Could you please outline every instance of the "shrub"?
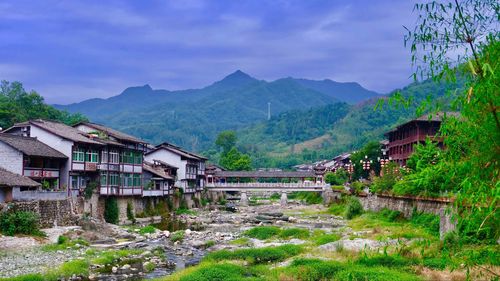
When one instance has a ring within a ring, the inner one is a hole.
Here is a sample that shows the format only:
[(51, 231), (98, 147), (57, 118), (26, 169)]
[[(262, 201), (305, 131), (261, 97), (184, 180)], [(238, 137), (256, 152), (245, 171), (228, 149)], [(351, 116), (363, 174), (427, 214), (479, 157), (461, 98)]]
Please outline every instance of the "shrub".
[(439, 235), (440, 222), (440, 218), (438, 215), (423, 213), (419, 212), (414, 209), (411, 216), (410, 221), (413, 224), (424, 228), (428, 230), (434, 235)]
[(222, 261), (223, 260), (245, 260), (252, 264), (261, 264), (273, 262), (279, 262), (296, 255), (300, 254), (302, 251), (302, 247), (295, 245), (284, 245), (277, 247), (254, 248), (246, 249), (240, 249), (233, 251), (223, 250), (214, 252), (209, 254), (206, 258), (208, 260)]
[(127, 219), (133, 222), (134, 224), (136, 220), (134, 214), (132, 204), (129, 200), (127, 203), (127, 211), (126, 209), (127, 215)]
[(105, 201), (105, 205), (104, 216), (105, 221), (109, 223), (116, 224), (119, 222), (119, 212), (117, 200), (115, 197), (107, 197)]
[(370, 190), (375, 193), (380, 193), (392, 190), (397, 181), (400, 176), (399, 169), (399, 165), (393, 162), (390, 163), (384, 167), (383, 171), (383, 175), (374, 179), (372, 185), (370, 186)]
[(139, 230), (139, 234), (143, 235), (148, 234), (154, 233), (156, 232), (156, 228), (154, 226), (150, 225), (144, 227)]
[(213, 264), (201, 266), (190, 272), (181, 276), (178, 280), (181, 281), (210, 281), (231, 280), (235, 281), (245, 279), (250, 276), (249, 272), (242, 266), (231, 264), (223, 263), (225, 264)]
[(39, 225), (38, 223), (39, 217), (36, 213), (27, 211), (8, 211), (0, 214), (0, 231), (5, 235), (12, 236), (16, 234), (23, 234), (30, 235), (43, 236), (44, 234), (39, 229)]
[(177, 231), (173, 233), (170, 238), (172, 242), (182, 241), (184, 239), (185, 233), (184, 231)]
[(273, 237), (278, 235), (281, 231), (281, 229), (277, 227), (273, 226), (258, 226), (260, 227), (255, 227), (244, 232), (244, 236), (245, 235), (249, 237), (254, 238), (261, 240), (265, 240)]
[(97, 188), (98, 187), (98, 183), (94, 181), (92, 181), (87, 184), (83, 192), (84, 198), (88, 200), (91, 198), (94, 192)]
[(269, 198), (269, 199), (274, 200), (278, 200), (282, 197), (281, 196), (280, 194), (275, 192), (275, 193), (272, 194)]
[(301, 228), (289, 228), (281, 231), (282, 232), (278, 235), (282, 238), (285, 239), (295, 238), (300, 239), (305, 239), (309, 237), (311, 235), (310, 234), (309, 230)]
[(322, 203), (323, 199), (320, 193), (314, 192), (293, 192), (287, 197), (290, 199), (299, 200), (303, 201), (308, 204), (318, 204)]
[(392, 210), (385, 208), (383, 208), (383, 209), (379, 211), (379, 216), (381, 216), (383, 220), (385, 220), (389, 222), (393, 222), (399, 220), (404, 220), (403, 214), (401, 212)]
[(342, 169), (338, 169), (335, 173), (329, 172), (328, 171), (325, 175), (325, 182), (332, 185), (342, 185), (348, 181), (349, 177), (349, 175), (346, 170)]
[(57, 244), (62, 245), (60, 244), (64, 244), (68, 242), (68, 237), (62, 235), (61, 234), (58, 238)]
[(217, 243), (213, 240), (209, 240), (205, 242), (204, 246), (205, 248), (209, 248), (215, 245)]
[(345, 211), (344, 216), (346, 219), (351, 219), (363, 213), (363, 208), (359, 200), (355, 197), (350, 197), (347, 201), (346, 207)]

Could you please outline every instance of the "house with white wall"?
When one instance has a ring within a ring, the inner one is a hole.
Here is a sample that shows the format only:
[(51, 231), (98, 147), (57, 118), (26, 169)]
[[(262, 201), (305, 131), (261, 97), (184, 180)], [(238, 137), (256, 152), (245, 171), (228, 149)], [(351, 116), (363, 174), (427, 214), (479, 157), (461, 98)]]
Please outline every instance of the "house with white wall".
[(184, 193), (194, 193), (203, 190), (205, 183), (205, 165), (207, 158), (185, 150), (170, 143), (165, 142), (149, 150), (145, 155), (145, 160), (149, 162), (153, 162), (158, 160), (178, 168), (175, 186), (182, 189)]

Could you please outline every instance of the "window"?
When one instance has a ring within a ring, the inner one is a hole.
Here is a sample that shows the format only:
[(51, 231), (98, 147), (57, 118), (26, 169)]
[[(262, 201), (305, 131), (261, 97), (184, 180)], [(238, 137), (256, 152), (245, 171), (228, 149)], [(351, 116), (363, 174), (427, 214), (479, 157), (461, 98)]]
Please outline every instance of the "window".
[(101, 163), (108, 163), (108, 152), (107, 150), (103, 150), (101, 154)]
[(134, 163), (136, 164), (140, 164), (138, 165), (142, 164), (143, 157), (142, 152), (135, 152), (135, 156)]
[(100, 182), (101, 186), (106, 186), (108, 184), (108, 180), (107, 178), (108, 176), (106, 172), (102, 172), (100, 176)]
[(116, 173), (110, 173), (109, 176), (109, 185), (114, 186), (118, 186), (119, 184), (119, 175)]
[(78, 176), (71, 176), (71, 185), (72, 189), (78, 189)]
[(122, 163), (127, 164), (134, 164), (134, 155), (133, 151), (124, 151), (122, 154)]
[(98, 152), (95, 150), (90, 150), (86, 152), (86, 161), (89, 162), (97, 163), (98, 161)]
[(72, 156), (72, 160), (78, 162), (84, 162), (85, 160), (85, 150), (82, 148), (75, 148), (73, 151)]
[(134, 174), (133, 177), (133, 186), (141, 186), (141, 175), (139, 174)]
[(117, 150), (110, 150), (109, 155), (109, 163), (118, 164), (119, 162), (119, 154)]
[(128, 173), (124, 173), (126, 174), (123, 174), (122, 179), (122, 185), (125, 187), (129, 187), (133, 186), (133, 179), (134, 181), (132, 174)]

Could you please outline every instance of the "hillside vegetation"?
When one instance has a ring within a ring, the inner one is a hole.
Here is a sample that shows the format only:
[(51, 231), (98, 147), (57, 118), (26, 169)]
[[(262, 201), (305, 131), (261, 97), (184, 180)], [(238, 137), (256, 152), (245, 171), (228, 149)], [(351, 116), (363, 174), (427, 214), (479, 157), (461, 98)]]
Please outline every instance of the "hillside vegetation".
[(49, 119), (63, 122), (67, 124), (73, 124), (86, 119), (82, 114), (71, 114), (65, 111), (58, 110), (44, 103), (44, 98), (34, 91), (26, 92), (21, 83), (17, 82), (12, 82), (2, 81), (0, 87), (0, 127), (5, 129), (16, 123), (38, 118)]
[(272, 117), (291, 110), (307, 110), (340, 102), (352, 103), (378, 94), (363, 88), (358, 83), (339, 83), (328, 80), (320, 81), (286, 78), (270, 82), (256, 79), (240, 71), (237, 71), (205, 88), (179, 91), (154, 90), (148, 85), (126, 89), (122, 94), (106, 99), (93, 99), (70, 105), (58, 105), (57, 108), (84, 114), (94, 121), (137, 136), (153, 143), (159, 143), (167, 140), (191, 150), (202, 151), (211, 147), (218, 133), (225, 130), (237, 130), (267, 120), (268, 104), (270, 102)]

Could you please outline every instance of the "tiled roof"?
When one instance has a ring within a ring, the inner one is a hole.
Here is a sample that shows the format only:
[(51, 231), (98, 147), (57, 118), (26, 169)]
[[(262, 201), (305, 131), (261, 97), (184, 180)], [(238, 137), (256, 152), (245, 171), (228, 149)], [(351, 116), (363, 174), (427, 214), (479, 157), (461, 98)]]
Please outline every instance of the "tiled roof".
[(78, 126), (80, 124), (85, 125), (87, 126), (103, 132), (119, 140), (137, 143), (146, 143), (146, 142), (140, 139), (122, 132), (116, 130), (102, 125), (88, 122), (82, 122), (77, 124), (74, 126)]
[[(101, 143), (88, 137), (86, 134), (72, 127), (62, 123), (58, 122), (38, 119), (29, 121), (30, 124), (41, 128), (54, 134), (66, 139), (76, 142), (86, 143), (91, 144), (102, 145)], [(14, 125), (17, 126), (19, 125)]]
[(165, 172), (163, 169), (155, 167), (150, 163), (146, 162), (144, 162), (143, 168), (144, 170), (162, 178), (167, 179), (173, 179), (173, 177)]
[(387, 132), (386, 134), (396, 131), (401, 127), (407, 124), (409, 124), (413, 122), (427, 122), (425, 121), (432, 122), (441, 122), (445, 116), (448, 117), (460, 117), (460, 113), (458, 112), (438, 112), (436, 113), (432, 113), (423, 115), (417, 118), (411, 120), (407, 122), (401, 124), (397, 126), (393, 129)]
[(55, 158), (66, 159), (67, 156), (45, 144), (39, 141), (35, 138), (19, 136), (5, 133), (0, 133), (0, 142), (3, 142), (17, 150), (29, 156), (37, 156)]
[(148, 154), (159, 149), (165, 149), (177, 154), (183, 157), (194, 160), (207, 160), (207, 158), (196, 154), (185, 150), (179, 147), (169, 143), (165, 142), (163, 143), (158, 145), (151, 151), (145, 154)]
[(33, 187), (40, 186), (40, 183), (37, 182), (27, 177), (10, 172), (2, 168), (0, 168), (0, 186), (5, 186), (14, 187), (18, 186), (29, 187)]

